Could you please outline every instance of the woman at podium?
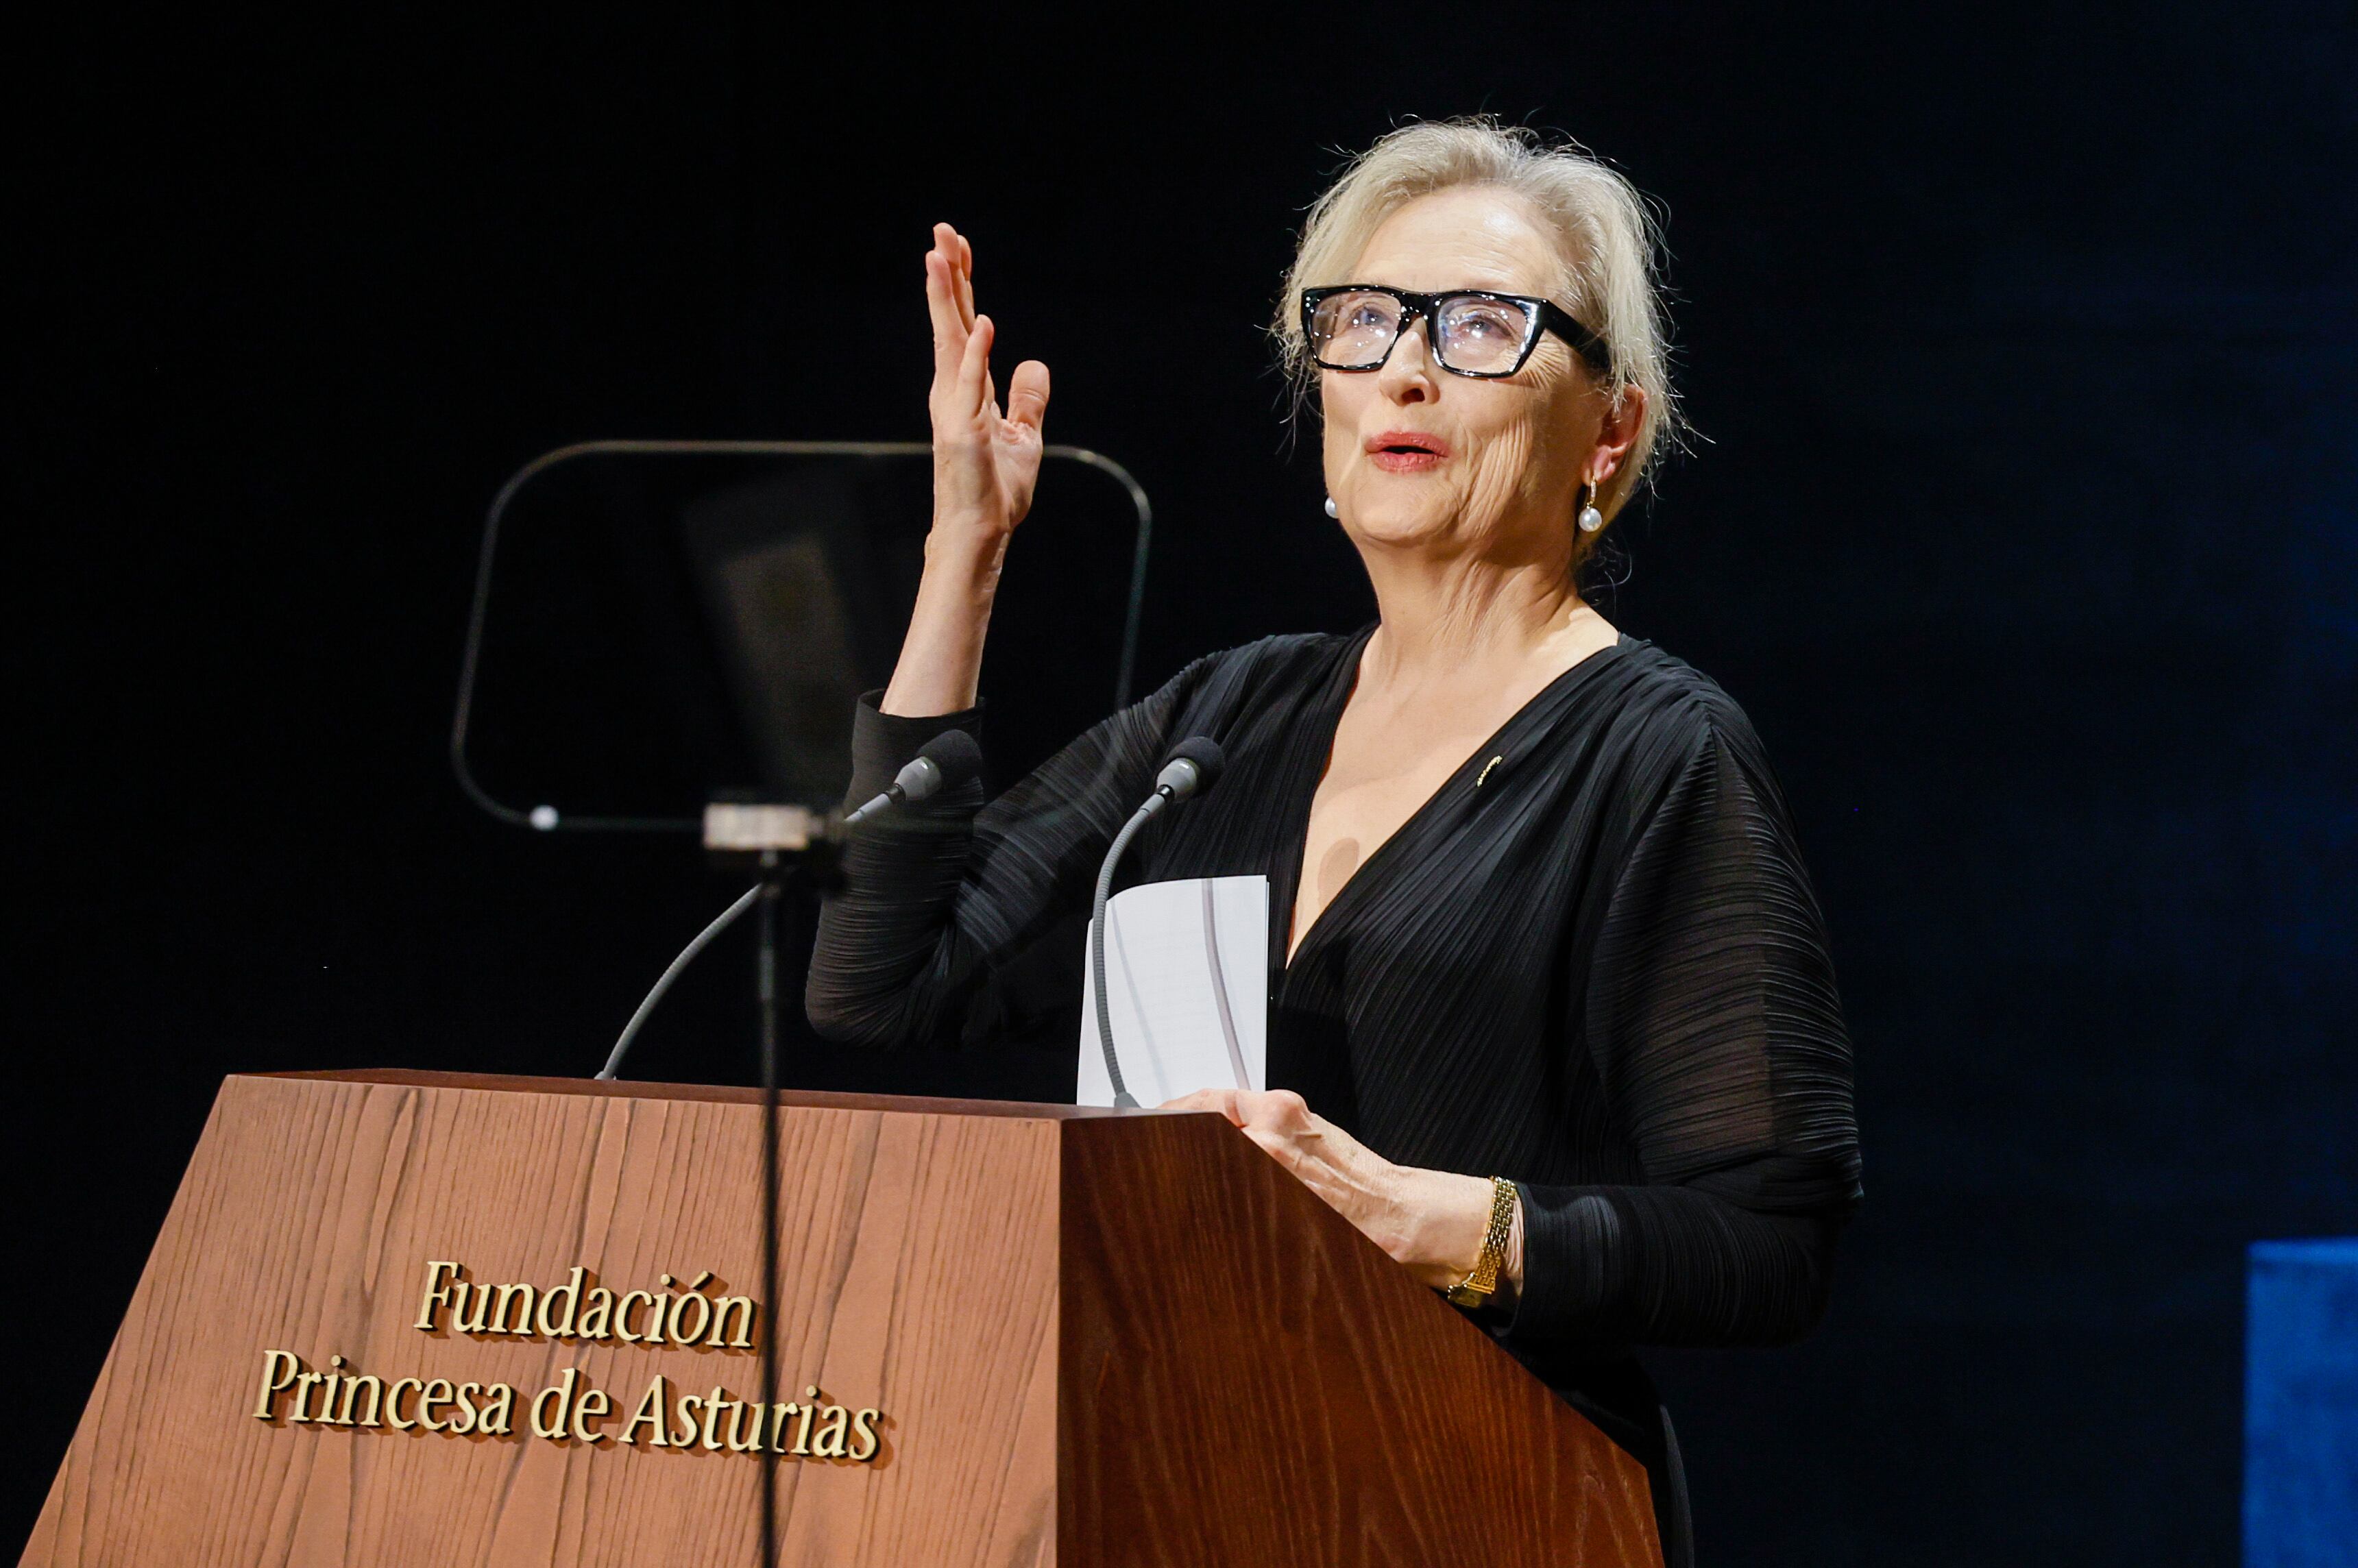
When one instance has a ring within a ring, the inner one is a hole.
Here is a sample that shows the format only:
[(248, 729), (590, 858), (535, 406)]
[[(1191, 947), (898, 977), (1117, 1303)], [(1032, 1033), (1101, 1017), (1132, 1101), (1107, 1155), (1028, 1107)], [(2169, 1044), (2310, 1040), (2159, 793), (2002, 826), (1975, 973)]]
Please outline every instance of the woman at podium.
[[(1781, 1344), (1809, 1332), (1825, 1307), (1837, 1233), (1860, 1195), (1850, 1057), (1823, 924), (1772, 769), (1744, 712), (1705, 675), (1608, 623), (1580, 594), (1583, 568), (1676, 426), (1645, 205), (1622, 178), (1586, 156), (1483, 121), (1406, 126), (1356, 160), (1311, 211), (1277, 315), (1276, 338), (1318, 418), (1330, 514), (1358, 551), (1380, 611), (1353, 636), (1282, 636), (1203, 658), (987, 805), (972, 784), (865, 826), (848, 849), (849, 889), (824, 910), (806, 1000), (827, 1037), (878, 1044), (979, 1037), (1073, 1016), (1082, 956), (1074, 934), (1106, 848), (1179, 741), (1210, 736), (1228, 758), (1219, 788), (1155, 819), (1131, 849), (1130, 881), (1263, 873), (1274, 890), (1267, 1090), (1200, 1094), (1416, 1275), (1477, 1315), (1498, 1341), (1649, 1465), (1672, 1564), (1688, 1535), (1675, 1441), (1632, 1346)], [(854, 799), (865, 800), (945, 729), (979, 730), (978, 672), (1005, 547), (1031, 502), (1051, 383), (1042, 363), (1020, 364), (1001, 404), (990, 368), (994, 326), (975, 309), (969, 243), (945, 224), (925, 261), (933, 328), (936, 508), (921, 589), (891, 686), (856, 716)], [(1130, 324), (1141, 369), (1173, 351), (1175, 313), (1148, 297)]]

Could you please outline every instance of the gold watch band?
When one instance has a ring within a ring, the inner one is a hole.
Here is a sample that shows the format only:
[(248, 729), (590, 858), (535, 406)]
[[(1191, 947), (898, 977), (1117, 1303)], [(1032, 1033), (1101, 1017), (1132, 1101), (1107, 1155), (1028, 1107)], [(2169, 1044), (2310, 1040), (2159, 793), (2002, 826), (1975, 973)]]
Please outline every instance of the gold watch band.
[(1517, 1185), (1503, 1177), (1493, 1176), (1493, 1206), (1481, 1249), (1472, 1271), (1446, 1292), (1446, 1297), (1454, 1304), (1469, 1307), (1483, 1305), (1496, 1292), (1498, 1277), (1505, 1263), (1514, 1219), (1520, 1201)]

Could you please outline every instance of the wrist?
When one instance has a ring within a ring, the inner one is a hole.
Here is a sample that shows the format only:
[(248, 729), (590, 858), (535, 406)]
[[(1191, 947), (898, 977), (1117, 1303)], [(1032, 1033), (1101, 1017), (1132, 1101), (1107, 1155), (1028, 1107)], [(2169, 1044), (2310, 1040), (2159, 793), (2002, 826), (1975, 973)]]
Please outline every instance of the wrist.
[(1490, 1202), (1483, 1237), (1474, 1266), (1444, 1290), (1451, 1303), (1465, 1308), (1484, 1308), (1513, 1300), (1518, 1292), (1520, 1265), (1513, 1258), (1516, 1222), (1520, 1211), (1520, 1189), (1501, 1176), (1488, 1180)]
[(1480, 1258), (1493, 1205), (1494, 1186), (1488, 1179), (1435, 1171), (1414, 1171), (1409, 1191), (1403, 1195), (1409, 1222), (1403, 1227), (1407, 1243), (1401, 1259), (1422, 1282), (1443, 1288), (1455, 1284), (1473, 1270)]
[(1003, 567), (1008, 537), (976, 524), (937, 523), (926, 536), (922, 577), (918, 595), (919, 604), (942, 608), (961, 619), (979, 613), (986, 618), (994, 600)]
[(938, 522), (925, 541), (924, 570), (903, 648), (881, 707), (886, 715), (922, 717), (961, 711), (974, 706), (983, 651), (1006, 541), (978, 529)]
[(994, 566), (1001, 558), (1012, 531), (981, 514), (962, 509), (937, 510), (931, 520), (925, 546), (929, 566), (936, 560), (987, 562)]

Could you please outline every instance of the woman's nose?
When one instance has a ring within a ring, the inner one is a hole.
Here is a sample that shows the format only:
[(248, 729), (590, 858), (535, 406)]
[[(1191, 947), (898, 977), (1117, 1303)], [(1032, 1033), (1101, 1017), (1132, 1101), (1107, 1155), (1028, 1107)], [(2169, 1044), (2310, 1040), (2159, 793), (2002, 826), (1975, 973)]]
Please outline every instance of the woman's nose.
[(1435, 391), (1432, 371), (1428, 323), (1421, 317), (1412, 321), (1399, 335), (1379, 373), (1379, 387), (1387, 396), (1397, 402), (1412, 403), (1429, 400)]

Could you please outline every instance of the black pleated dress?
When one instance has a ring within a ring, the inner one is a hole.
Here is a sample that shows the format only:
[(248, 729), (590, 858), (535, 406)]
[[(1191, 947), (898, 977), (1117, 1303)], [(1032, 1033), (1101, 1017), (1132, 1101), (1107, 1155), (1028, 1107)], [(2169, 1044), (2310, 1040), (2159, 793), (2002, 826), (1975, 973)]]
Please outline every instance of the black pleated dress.
[[(1516, 1180), (1525, 1206), (1524, 1282), (1513, 1307), (1483, 1314), (1499, 1342), (1661, 1474), (1666, 1431), (1631, 1346), (1774, 1345), (1806, 1334), (1823, 1311), (1837, 1231), (1860, 1195), (1850, 1055), (1823, 925), (1784, 803), (1752, 726), (1714, 683), (1648, 643), (1626, 637), (1564, 673), (1523, 708), (1361, 866), (1285, 959), (1309, 813), (1369, 630), (1352, 636), (1282, 636), (1198, 660), (1148, 699), (1100, 724), (987, 806), (978, 786), (875, 821), (848, 849), (849, 888), (824, 909), (806, 999), (812, 1023), (829, 1039), (879, 1044), (1030, 1036), (1078, 1041), (1084, 930), (1098, 861), (1177, 741), (1209, 735), (1228, 760), (1216, 789), (1163, 813), (1139, 836), (1120, 883), (1259, 872), (1271, 882), (1268, 1077), (1396, 1163)], [(924, 720), (886, 717), (866, 703), (856, 717), (854, 799), (867, 799), (941, 730), (979, 728), (979, 711)]]

